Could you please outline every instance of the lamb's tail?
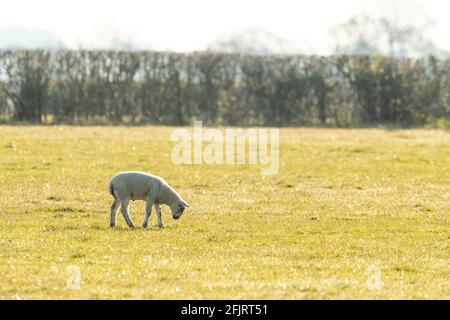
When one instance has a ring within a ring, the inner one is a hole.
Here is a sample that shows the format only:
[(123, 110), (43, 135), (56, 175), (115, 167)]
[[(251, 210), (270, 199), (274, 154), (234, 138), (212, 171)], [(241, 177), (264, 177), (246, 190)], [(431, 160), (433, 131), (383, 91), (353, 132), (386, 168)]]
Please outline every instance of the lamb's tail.
[(109, 186), (109, 191), (111, 195), (115, 198), (116, 198), (115, 194), (114, 193), (114, 188), (112, 183), (110, 181)]

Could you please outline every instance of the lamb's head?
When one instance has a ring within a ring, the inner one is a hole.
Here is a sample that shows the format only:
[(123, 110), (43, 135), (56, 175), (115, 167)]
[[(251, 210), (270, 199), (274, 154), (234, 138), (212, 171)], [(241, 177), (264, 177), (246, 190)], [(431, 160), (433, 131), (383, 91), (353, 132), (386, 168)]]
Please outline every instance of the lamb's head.
[(186, 208), (190, 206), (184, 201), (185, 200), (180, 199), (170, 206), (172, 213), (173, 219), (179, 219), (183, 213), (185, 209)]

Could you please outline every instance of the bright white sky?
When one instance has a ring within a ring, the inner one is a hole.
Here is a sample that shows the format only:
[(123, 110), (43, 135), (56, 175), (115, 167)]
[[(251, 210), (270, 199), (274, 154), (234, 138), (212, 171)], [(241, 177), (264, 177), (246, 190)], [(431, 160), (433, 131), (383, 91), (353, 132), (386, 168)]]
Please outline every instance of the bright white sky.
[[(56, 35), (70, 48), (85, 47), (101, 48), (107, 46), (113, 34), (120, 38), (128, 38), (149, 48), (161, 50), (188, 51), (205, 49), (213, 40), (247, 29), (263, 29), (289, 40), (295, 48), (310, 53), (328, 54), (334, 47), (333, 39), (330, 33), (331, 28), (356, 14), (375, 10), (379, 0), (200, 0), (21, 0), (0, 0), (0, 29), (18, 27), (48, 31)], [(450, 42), (448, 38), (450, 31), (450, 0), (417, 0), (416, 3), (422, 7), (424, 12), (436, 22), (435, 27), (429, 33), (437, 45), (443, 49), (450, 50)]]

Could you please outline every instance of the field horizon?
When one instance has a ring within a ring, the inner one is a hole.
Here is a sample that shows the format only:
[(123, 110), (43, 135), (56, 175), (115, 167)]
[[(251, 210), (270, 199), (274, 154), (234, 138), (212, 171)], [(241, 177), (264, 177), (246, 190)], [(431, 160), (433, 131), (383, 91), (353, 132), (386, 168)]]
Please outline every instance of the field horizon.
[[(171, 132), (181, 127), (145, 126), (0, 125), (0, 299), (450, 299), (450, 254), (450, 132), (445, 130), (356, 128), (280, 128), (280, 171), (274, 176), (260, 175), (261, 165), (175, 165), (170, 158), (174, 143), (170, 141)], [(179, 220), (172, 220), (168, 206), (162, 206), (164, 229), (156, 228), (156, 213), (152, 212), (148, 230), (141, 229), (145, 205), (142, 201), (131, 202), (130, 213), (137, 229), (129, 231), (119, 211), (115, 230), (109, 229), (109, 209), (113, 200), (108, 191), (108, 182), (115, 173), (129, 170), (139, 170), (162, 176), (191, 206)]]

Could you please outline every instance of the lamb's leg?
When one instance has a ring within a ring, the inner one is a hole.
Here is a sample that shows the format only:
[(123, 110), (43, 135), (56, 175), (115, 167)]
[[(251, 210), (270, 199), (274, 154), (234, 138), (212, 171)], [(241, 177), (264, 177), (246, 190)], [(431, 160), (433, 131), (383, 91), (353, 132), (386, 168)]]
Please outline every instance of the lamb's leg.
[(135, 227), (129, 215), (128, 211), (129, 199), (122, 199), (121, 202), (121, 212), (127, 224), (130, 228), (130, 229), (134, 229)]
[(155, 210), (157, 214), (158, 222), (158, 226), (159, 228), (163, 228), (162, 219), (161, 209), (159, 205), (157, 204), (155, 204)]
[(150, 215), (151, 215), (152, 207), (153, 203), (148, 200), (147, 201), (146, 206), (146, 210), (143, 224), (143, 228), (146, 229), (148, 227), (148, 223)]
[(117, 212), (118, 208), (119, 210), (120, 201), (116, 198), (114, 198), (114, 201), (111, 207), (110, 216), (110, 227), (113, 228), (115, 227), (115, 220)]

